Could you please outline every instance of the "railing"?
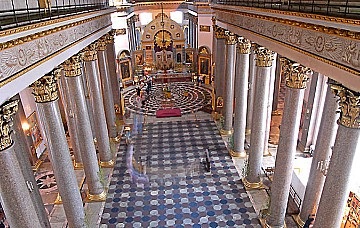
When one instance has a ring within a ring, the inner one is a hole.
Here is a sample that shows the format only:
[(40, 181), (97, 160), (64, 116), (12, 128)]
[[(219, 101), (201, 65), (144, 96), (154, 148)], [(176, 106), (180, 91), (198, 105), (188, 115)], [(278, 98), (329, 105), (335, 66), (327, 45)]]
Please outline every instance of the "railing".
[[(11, 0), (11, 5), (9, 4), (0, 10), (0, 30), (3, 30), (20, 26), (53, 19), (64, 17), (81, 13), (89, 12), (109, 8), (109, 2), (102, 0), (100, 1), (82, 0), (71, 2), (74, 4), (66, 4), (64, 0), (55, 0), (55, 5), (51, 6), (49, 2), (44, 5), (39, 4), (33, 0), (27, 0), (20, 7), (16, 0)], [(39, 0), (39, 2), (43, 2), (48, 0)]]
[(218, 4), (233, 5), (240, 6), (244, 6), (261, 8), (300, 12), (317, 14), (356, 19), (360, 19), (360, 1), (350, 0), (342, 0), (344, 1), (336, 0), (219, 0), (215, 1)]

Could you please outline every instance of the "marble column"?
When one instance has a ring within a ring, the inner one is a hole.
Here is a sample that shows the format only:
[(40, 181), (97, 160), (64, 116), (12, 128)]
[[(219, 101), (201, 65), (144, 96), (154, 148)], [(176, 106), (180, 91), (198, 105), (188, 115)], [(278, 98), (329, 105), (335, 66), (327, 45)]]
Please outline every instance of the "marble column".
[(80, 143), (79, 148), (83, 163), (84, 171), (86, 178), (86, 182), (88, 186), (88, 193), (87, 198), (91, 201), (101, 201), (106, 199), (106, 193), (104, 187), (100, 181), (98, 160), (92, 134), (89, 117), (83, 90), (81, 78), (82, 77), (81, 64), (81, 59), (79, 55), (76, 55), (71, 57), (63, 63), (63, 65), (65, 76), (65, 80), (67, 81), (69, 97), (74, 105), (73, 112), (73, 117), (77, 126), (82, 126), (77, 129), (77, 137)]
[(112, 91), (114, 103), (115, 106), (120, 107), (121, 103), (120, 102), (120, 78), (117, 73), (116, 62), (115, 56), (116, 57), (114, 42), (114, 30), (110, 31), (112, 32), (107, 33), (106, 38), (106, 44), (107, 42), (106, 51), (108, 61), (108, 65), (110, 74), (110, 78)]
[(252, 118), (253, 114), (253, 107), (255, 90), (256, 78), (255, 72), (256, 66), (255, 55), (255, 51), (257, 47), (257, 45), (253, 43), (251, 49), (250, 57), (249, 62), (250, 65), (249, 70), (248, 89), (247, 109), (246, 122), (246, 135), (250, 135), (251, 131)]
[[(61, 89), (60, 88), (60, 93), (65, 111), (70, 139), (71, 146), (74, 153), (74, 162), (73, 164), (75, 169), (83, 169), (83, 165), (81, 155), (80, 148), (79, 150), (80, 143), (78, 139), (78, 126), (76, 123), (74, 115), (74, 111), (75, 107), (72, 100), (70, 95), (69, 86), (66, 79), (62, 75), (60, 78), (59, 82)], [(64, 74), (63, 70), (60, 74)]]
[(11, 135), (13, 131), (12, 129), (13, 121), (13, 115), (15, 115), (18, 109), (18, 100), (11, 100), (0, 105), (0, 122), (1, 126), (0, 133), (0, 153), (1, 175), (0, 181), (1, 201), (2, 206), (6, 214), (7, 221), (11, 227), (22, 227), (26, 224), (27, 227), (44, 227), (40, 218), (36, 212), (36, 208), (32, 201), (31, 196), (34, 188), (37, 188), (36, 183), (29, 180), (23, 175), (22, 170), (23, 168), (20, 164), (17, 159), (13, 140)]
[(60, 75), (59, 69), (57, 69), (39, 79), (32, 84), (33, 94), (35, 98), (36, 104), (40, 119), (42, 125), (47, 139), (49, 155), (58, 188), (62, 201), (69, 227), (85, 227), (85, 215), (82, 200), (72, 164), (70, 153), (66, 139), (58, 105), (58, 93), (57, 82)]
[(295, 155), (297, 143), (297, 138), (299, 129), (302, 106), (304, 96), (304, 92), (308, 78), (311, 73), (310, 69), (286, 59), (284, 62), (285, 66), (283, 69), (286, 76), (286, 90), (284, 108), (281, 126), (278, 150), (277, 151), (273, 181), (271, 186), (270, 213), (266, 219), (267, 227), (284, 227), (285, 216), (289, 195), (290, 186), (293, 172), (293, 162)]
[[(218, 100), (218, 99), (222, 99), (224, 98), (225, 88), (224, 90), (225, 84), (225, 76), (224, 71), (225, 73), (225, 67), (226, 63), (224, 54), (219, 54), (223, 53), (225, 49), (225, 30), (217, 26), (216, 25), (215, 33), (216, 41), (217, 39), (216, 46), (216, 53), (219, 53), (215, 57), (215, 74), (214, 78), (215, 82), (215, 86), (216, 104)], [(222, 111), (222, 107), (216, 107), (216, 111), (219, 113)]]
[(320, 170), (321, 164), (325, 165), (330, 159), (332, 153), (331, 148), (334, 144), (337, 128), (336, 120), (338, 117), (337, 113), (336, 113), (338, 106), (335, 96), (331, 91), (330, 86), (327, 86), (325, 102), (320, 125), (319, 132), (319, 136), (316, 142), (316, 145), (311, 165), (309, 176), (309, 180), (306, 186), (305, 195), (302, 204), (300, 215), (296, 217), (297, 223), (302, 227), (307, 219), (309, 215), (315, 215), (316, 213), (325, 180), (325, 173)]
[(313, 228), (334, 227), (340, 227), (344, 212), (345, 207), (349, 194), (350, 175), (356, 151), (356, 148), (359, 140), (360, 132), (359, 116), (360, 112), (360, 103), (359, 105), (360, 96), (359, 92), (355, 92), (339, 85), (331, 85), (332, 89), (339, 98), (340, 116), (338, 120), (338, 128), (331, 158), (327, 171), (326, 178), (316, 216), (316, 219)]
[(99, 77), (99, 68), (97, 60), (97, 55), (96, 44), (93, 43), (86, 47), (83, 52), (83, 57), (85, 68), (85, 73), (87, 76), (90, 89), (91, 93), (91, 101), (93, 110), (92, 110), (94, 118), (95, 134), (97, 141), (100, 159), (100, 166), (105, 167), (113, 167), (114, 163), (113, 156), (110, 150), (110, 144), (108, 130), (106, 122), (106, 118), (104, 109), (103, 98), (101, 90), (100, 82)]
[(267, 110), (266, 125), (265, 132), (264, 149), (263, 154), (264, 156), (268, 156), (271, 155), (268, 148), (269, 142), (270, 129), (271, 125), (272, 109), (273, 96), (274, 90), (274, 86), (276, 74), (276, 68), (277, 68), (281, 67), (277, 65), (277, 53), (274, 53), (274, 58), (270, 73), (269, 92), (267, 106)]
[(111, 85), (111, 77), (109, 69), (107, 56), (105, 51), (107, 46), (105, 36), (97, 42), (98, 50), (97, 54), (100, 73), (101, 89), (102, 93), (105, 112), (106, 121), (108, 130), (108, 136), (114, 140), (117, 136), (117, 131), (115, 121), (116, 121), (113, 96)]
[(246, 157), (246, 152), (244, 148), (245, 138), (246, 119), (247, 101), (248, 84), (249, 70), (249, 60), (250, 50), (251, 44), (249, 40), (239, 36), (237, 45), (236, 64), (235, 89), (235, 107), (234, 128), (234, 132), (233, 136), (234, 140), (234, 148), (230, 152), (231, 156), (236, 157)]
[(282, 76), (281, 69), (280, 60), (281, 56), (279, 55), (277, 55), (277, 60), (276, 65), (279, 67), (276, 67), (275, 75), (274, 90), (273, 97), (272, 108), (273, 114), (277, 114), (277, 112), (276, 112), (278, 108), (279, 97), (281, 82), (281, 74)]
[(317, 72), (315, 72), (311, 78), (308, 94), (308, 99), (306, 106), (306, 112), (304, 113), (301, 137), (299, 140), (298, 147), (302, 152), (310, 152), (310, 146), (315, 144), (317, 138), (319, 127), (320, 120), (323, 108), (325, 97), (325, 92), (323, 88), (326, 82), (324, 76)]
[(37, 156), (32, 153), (35, 153), (35, 149), (33, 152), (29, 143), (28, 137), (32, 137), (27, 135), (29, 129), (28, 128), (25, 134), (22, 124), (27, 122), (27, 121), (19, 94), (11, 99), (18, 99), (18, 110), (16, 115), (14, 115), (13, 122), (13, 132), (12, 136), (14, 143), (14, 148), (16, 159), (20, 166), (22, 174), (26, 180), (27, 183), (31, 183), (34, 187), (30, 193), (30, 197), (35, 208), (35, 211), (43, 227), (50, 227), (48, 215), (46, 211), (38, 188), (36, 182), (33, 169), (30, 160), (33, 161), (32, 158)]
[(226, 30), (226, 47), (225, 51), (226, 55), (226, 65), (225, 78), (226, 76), (225, 86), (226, 94), (224, 98), (224, 124), (220, 132), (223, 135), (230, 135), (232, 132), (233, 117), (234, 95), (235, 67), (236, 51), (236, 47), (237, 39), (236, 35)]
[(253, 111), (252, 124), (251, 129), (252, 133), (250, 137), (251, 145), (250, 145), (248, 161), (248, 174), (243, 180), (245, 187), (250, 188), (263, 188), (263, 186), (260, 177), (262, 160), (264, 148), (265, 131), (266, 123), (267, 105), (269, 89), (270, 72), (273, 61), (273, 52), (263, 47), (258, 47), (256, 50), (256, 88), (254, 96), (254, 104)]

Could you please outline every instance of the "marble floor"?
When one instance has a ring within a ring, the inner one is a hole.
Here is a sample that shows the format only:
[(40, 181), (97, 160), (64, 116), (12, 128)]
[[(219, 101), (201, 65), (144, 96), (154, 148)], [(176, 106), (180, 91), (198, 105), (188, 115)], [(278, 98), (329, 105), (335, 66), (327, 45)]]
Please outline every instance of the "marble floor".
[[(215, 123), (211, 120), (196, 120), (192, 121), (179, 121), (150, 123), (146, 125), (147, 130), (133, 137), (134, 147), (134, 155), (133, 164), (135, 161), (134, 169), (146, 169), (147, 180), (140, 183), (130, 175), (125, 153), (127, 147), (123, 142), (120, 146), (120, 150), (109, 187), (108, 196), (101, 219), (101, 227), (261, 227), (254, 209), (240, 179), (239, 175), (223, 141), (219, 134)], [(211, 169), (208, 173), (204, 166), (205, 154), (207, 148), (211, 159)]]

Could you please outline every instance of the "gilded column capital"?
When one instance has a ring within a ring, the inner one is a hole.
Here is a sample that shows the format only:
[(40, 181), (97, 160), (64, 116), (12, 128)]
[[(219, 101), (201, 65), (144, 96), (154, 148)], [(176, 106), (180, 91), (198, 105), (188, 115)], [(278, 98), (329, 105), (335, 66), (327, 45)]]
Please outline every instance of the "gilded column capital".
[(11, 137), (13, 122), (13, 115), (17, 112), (18, 108), (18, 100), (11, 100), (13, 101), (8, 101), (0, 105), (0, 151), (2, 151), (10, 147), (13, 143), (13, 141)]
[(229, 31), (225, 31), (226, 39), (226, 44), (229, 45), (235, 45), (237, 42), (237, 35), (236, 35), (233, 33)]
[(287, 59), (281, 59), (280, 61), (282, 65), (282, 70), (285, 74), (286, 78), (285, 83), (287, 87), (297, 89), (305, 89), (307, 83), (309, 79), (309, 75), (312, 74), (312, 70), (310, 68), (303, 66), (298, 63), (296, 63)]
[(81, 76), (82, 72), (81, 71), (81, 55), (79, 54), (80, 55), (75, 55), (64, 61), (64, 62), (62, 65), (62, 66), (64, 70), (65, 77), (74, 77)]
[(237, 44), (237, 48), (239, 53), (242, 54), (250, 54), (251, 50), (251, 45), (250, 40), (247, 39), (243, 37), (238, 37)]
[(216, 28), (215, 35), (217, 39), (225, 39), (226, 37), (225, 33), (225, 29), (222, 28), (218, 26), (216, 26)]
[(360, 94), (359, 92), (355, 92), (341, 85), (337, 84), (330, 84), (333, 93), (339, 97), (338, 101), (339, 103), (339, 107), (340, 119), (339, 117), (338, 124), (339, 124), (346, 127), (356, 129), (360, 129)]
[(255, 49), (256, 58), (255, 56), (256, 66), (261, 67), (270, 67), (272, 66), (272, 62), (274, 59), (274, 52), (264, 47), (263, 47), (260, 46)]
[(104, 51), (106, 50), (107, 42), (105, 37), (101, 37), (96, 43), (98, 44), (96, 44), (97, 48), (97, 51)]
[(114, 37), (116, 33), (116, 31), (114, 30), (112, 30), (108, 32), (105, 36), (106, 42), (107, 44), (111, 44), (114, 43)]
[(97, 43), (95, 43), (97, 42), (93, 43), (89, 45), (83, 49), (83, 60), (86, 61), (93, 61), (97, 60)]
[(213, 27), (216, 26), (216, 17), (215, 16), (211, 16), (213, 17), (211, 18)]
[(33, 94), (35, 98), (35, 102), (38, 103), (44, 103), (54, 101), (58, 99), (58, 88), (57, 81), (59, 81), (61, 68), (58, 68), (42, 77), (33, 83), (31, 86), (33, 90)]

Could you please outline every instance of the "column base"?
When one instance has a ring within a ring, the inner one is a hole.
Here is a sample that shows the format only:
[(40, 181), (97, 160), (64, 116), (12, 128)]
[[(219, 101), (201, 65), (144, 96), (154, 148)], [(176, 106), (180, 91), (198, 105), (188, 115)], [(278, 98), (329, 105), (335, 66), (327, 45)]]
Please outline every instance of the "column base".
[(264, 219), (263, 219), (262, 223), (263, 227), (268, 228), (286, 228), (287, 227), (285, 222), (284, 220), (284, 225), (282, 226), (273, 226), (269, 225), (266, 218)]
[(115, 163), (114, 160), (109, 160), (111, 161), (105, 161), (107, 162), (100, 161), (99, 163), (100, 167), (105, 168), (110, 168), (114, 167)]
[(32, 166), (32, 170), (35, 171), (37, 171), (40, 166), (43, 162), (41, 159), (38, 159), (34, 165)]
[(117, 143), (119, 143), (121, 139), (121, 135), (118, 134), (116, 137), (112, 138), (110, 138), (111, 141)]
[(250, 135), (251, 133), (251, 129), (246, 129), (245, 131), (245, 135)]
[(73, 164), (73, 166), (75, 170), (82, 170), (84, 168), (83, 163), (77, 163), (74, 159)]
[(232, 157), (244, 157), (242, 158), (246, 157), (246, 152), (245, 151), (241, 152), (235, 151), (232, 149), (229, 150), (229, 155)]
[(300, 214), (296, 214), (298, 215), (292, 215), (293, 218), (297, 225), (302, 228), (304, 226), (305, 222), (300, 218)]
[(59, 193), (58, 193), (56, 198), (54, 202), (55, 206), (56, 205), (62, 204), (62, 199)]
[(230, 135), (232, 134), (233, 130), (229, 130), (221, 129), (220, 132), (221, 136), (225, 136)]
[(265, 151), (263, 153), (263, 157), (272, 156), (269, 150), (270, 149), (265, 149)]
[(257, 190), (264, 189), (265, 187), (262, 182), (262, 181), (254, 183), (249, 182), (246, 178), (245, 176), (243, 179), (242, 177), (242, 181), (246, 190), (249, 191), (247, 190), (259, 189)]
[(107, 194), (105, 188), (102, 193), (94, 195), (93, 195), (89, 193), (87, 195), (87, 200), (91, 202), (104, 202), (106, 199)]
[(276, 116), (281, 115), (281, 111), (279, 110), (274, 110), (273, 112), (272, 110), (272, 115)]

